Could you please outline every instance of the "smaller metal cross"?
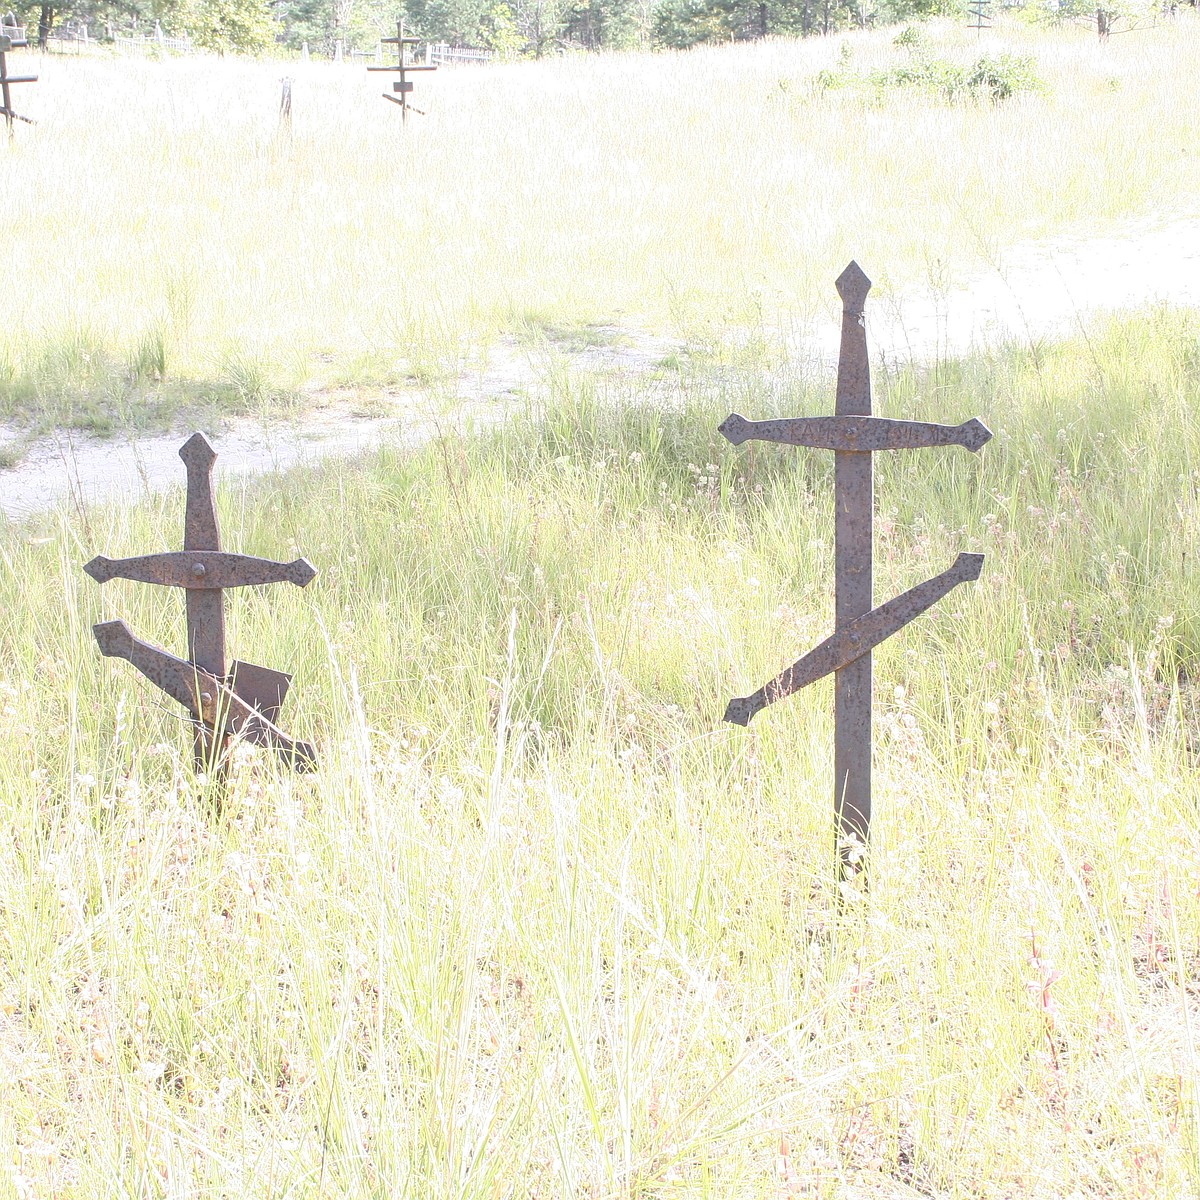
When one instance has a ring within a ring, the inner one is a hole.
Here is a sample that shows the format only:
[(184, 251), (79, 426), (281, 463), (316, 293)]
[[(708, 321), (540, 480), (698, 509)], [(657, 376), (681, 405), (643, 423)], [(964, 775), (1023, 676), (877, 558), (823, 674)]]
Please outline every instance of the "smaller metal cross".
[(293, 676), (237, 660), (226, 669), (224, 589), (286, 581), (305, 588), (318, 573), (305, 558), (286, 563), (221, 551), (212, 479), (216, 453), (204, 435), (196, 432), (179, 450), (187, 471), (184, 550), (115, 560), (98, 555), (83, 568), (99, 584), (117, 578), (183, 588), (186, 596), (188, 660), (180, 659), (136, 637), (121, 619), (95, 625), (93, 630), (102, 654), (126, 659), (145, 677), (188, 709), (194, 723), (194, 745), (197, 767), (202, 771), (217, 764), (232, 732), (257, 745), (272, 747), (301, 771), (315, 765), (314, 747), (286, 735), (275, 723)]
[(976, 453), (993, 435), (976, 417), (955, 426), (873, 417), (864, 310), (871, 282), (853, 261), (835, 283), (844, 304), (834, 416), (752, 421), (732, 413), (718, 429), (735, 446), (752, 439), (835, 451), (835, 627), (832, 635), (755, 693), (729, 701), (724, 720), (745, 726), (760, 710), (832, 672), (835, 676), (835, 810), (837, 815), (840, 876), (854, 863), (854, 845), (867, 845), (871, 815), (872, 674), (871, 651), (961, 583), (979, 579), (984, 555), (961, 552), (949, 569), (875, 608), (873, 596), (873, 453), (888, 450), (960, 446)]
[(381, 39), (381, 44), (393, 44), (397, 46), (398, 62), (397, 66), (378, 66), (366, 68), (370, 72), (399, 72), (399, 80), (393, 83), (393, 90), (397, 95), (383, 93), (383, 98), (400, 105), (402, 110), (402, 121), (406, 122), (407, 112), (410, 108), (424, 116), (424, 112), (411, 104), (408, 99), (414, 88), (414, 83), (406, 78), (406, 73), (422, 71), (434, 71), (438, 69), (435, 65), (409, 63), (406, 59), (406, 47), (419, 44), (421, 39), (405, 36), (403, 19), (397, 22), (397, 37)]
[(19, 76), (8, 75), (6, 54), (15, 47), (27, 45), (27, 40), (5, 35), (0, 37), (0, 112), (6, 120), (11, 137), (14, 120), (21, 120), (31, 124), (33, 123), (30, 119), (14, 112), (10, 89), (13, 84), (37, 82), (37, 75)]

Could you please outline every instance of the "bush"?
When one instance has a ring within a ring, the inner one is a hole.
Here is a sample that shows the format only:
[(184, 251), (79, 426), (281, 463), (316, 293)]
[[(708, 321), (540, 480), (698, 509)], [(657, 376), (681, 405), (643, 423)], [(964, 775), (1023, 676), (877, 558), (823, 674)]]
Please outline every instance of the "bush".
[(894, 67), (872, 72), (866, 81), (878, 90), (896, 87), (920, 87), (941, 95), (949, 101), (985, 98), (995, 103), (1008, 99), (1017, 92), (1039, 90), (1043, 86), (1030, 57), (1004, 54), (998, 56), (984, 55), (969, 66), (962, 66), (941, 58), (916, 57), (911, 61)]

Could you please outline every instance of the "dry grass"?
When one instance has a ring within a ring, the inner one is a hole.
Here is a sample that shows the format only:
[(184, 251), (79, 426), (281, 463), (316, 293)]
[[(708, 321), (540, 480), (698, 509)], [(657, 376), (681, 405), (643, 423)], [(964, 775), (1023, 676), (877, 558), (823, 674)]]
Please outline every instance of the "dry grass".
[(755, 686), (828, 629), (831, 517), (829, 456), (721, 445), (712, 430), (744, 387), (788, 412), (828, 410), (801, 381), (745, 375), (667, 411), (638, 395), (562, 393), (541, 421), (221, 494), (230, 546), (279, 557), (304, 550), (324, 572), (312, 588), (233, 597), (232, 648), (299, 674), (286, 722), (321, 745), (318, 774), (291, 779), (255, 753), (241, 755), (222, 812), (190, 778), (180, 721), (124, 665), (97, 658), (89, 623), (120, 614), (146, 637), (181, 646), (181, 605), (154, 588), (117, 582), (99, 590), (78, 568), (89, 556), (177, 545), (180, 497), (0, 534), (0, 1140), (0, 1197), (699, 1197), (1180, 1198), (1197, 1196), (1200, 931), (1194, 546), (1199, 529), (1200, 339), (1195, 319), (1158, 312), (1066, 345), (882, 379), (882, 412), (956, 420), (979, 411), (998, 432), (979, 460), (953, 451), (890, 455), (880, 469), (879, 597), (942, 569), (961, 548), (987, 551), (986, 573), (886, 645), (877, 656), (879, 743), (873, 891), (840, 914), (831, 889), (830, 692), (821, 684), (738, 729), (717, 722), (726, 698)]
[[(430, 115), (401, 130), (397, 112), (379, 100), (380, 78), (355, 67), (203, 60), (156, 63), (47, 58), (22, 100), (41, 123), (1, 148), (0, 207), (12, 253), (5, 262), (6, 318), (0, 331), (0, 395), (11, 412), (105, 424), (167, 419), (181, 401), (256, 407), (310, 384), (448, 380), (501, 331), (559, 333), (592, 322), (650, 326), (705, 343), (746, 328), (788, 330), (828, 310), (831, 280), (851, 256), (887, 270), (874, 295), (915, 283), (939, 287), (1015, 238), (1095, 226), (1184, 204), (1200, 190), (1200, 114), (1190, 94), (1200, 23), (1186, 18), (1100, 44), (1082, 30), (1038, 34), (1011, 22), (983, 39), (949, 26), (933, 29), (929, 50), (960, 61), (1000, 49), (1033, 55), (1047, 89), (999, 105), (942, 103), (914, 90), (822, 92), (812, 81), (847, 46), (857, 70), (901, 60), (891, 32), (702, 50), (678, 55), (581, 57), (420, 77)], [(296, 76), (293, 134), (278, 130), (279, 76)]]

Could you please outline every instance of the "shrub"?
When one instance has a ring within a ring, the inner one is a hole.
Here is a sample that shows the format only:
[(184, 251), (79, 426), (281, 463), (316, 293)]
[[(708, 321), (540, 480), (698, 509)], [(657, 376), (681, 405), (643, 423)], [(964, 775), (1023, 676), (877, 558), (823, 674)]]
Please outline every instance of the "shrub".
[(1030, 57), (1004, 54), (998, 56), (984, 55), (969, 66), (962, 66), (941, 58), (917, 57), (906, 63), (871, 73), (867, 81), (878, 90), (896, 87), (922, 87), (951, 101), (985, 98), (996, 104), (1021, 91), (1039, 90), (1043, 86)]

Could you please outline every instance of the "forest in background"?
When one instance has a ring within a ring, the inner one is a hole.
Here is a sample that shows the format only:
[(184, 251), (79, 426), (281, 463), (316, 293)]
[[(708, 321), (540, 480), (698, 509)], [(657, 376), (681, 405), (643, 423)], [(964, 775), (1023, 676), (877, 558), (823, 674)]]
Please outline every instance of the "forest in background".
[[(276, 50), (299, 51), (305, 44), (315, 53), (332, 53), (335, 47), (372, 49), (402, 16), (410, 32), (429, 41), (486, 49), (504, 58), (537, 57), (565, 50), (681, 49), (704, 43), (752, 40), (772, 36), (808, 36), (937, 16), (967, 15), (967, 0), (39, 0), (13, 7), (17, 16), (42, 43), (58, 28), (86, 23), (93, 37), (160, 27), (172, 34), (188, 34), (201, 49), (262, 55)], [(1038, 0), (1023, 10), (1033, 21), (1096, 20), (1097, 6), (1089, 0)], [(1109, 0), (1101, 6), (1110, 22), (1150, 10), (1144, 0)]]

